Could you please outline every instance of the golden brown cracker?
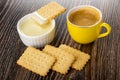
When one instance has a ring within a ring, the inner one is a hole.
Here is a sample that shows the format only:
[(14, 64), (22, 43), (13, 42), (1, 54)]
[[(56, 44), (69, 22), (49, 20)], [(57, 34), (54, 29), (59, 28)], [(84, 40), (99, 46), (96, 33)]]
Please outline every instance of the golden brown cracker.
[(74, 57), (74, 56), (61, 49), (48, 45), (47, 44), (43, 50), (45, 52), (55, 57), (57, 61), (55, 63), (52, 69), (56, 71), (61, 73), (62, 74), (66, 74), (71, 66), (75, 58)]
[(51, 70), (51, 67), (54, 63), (55, 62), (55, 58), (39, 50), (32, 47), (28, 47), (24, 52), (17, 62), (18, 65), (20, 65), (25, 68), (42, 76), (48, 75), (47, 74), (49, 70), (50, 68)]
[(37, 13), (43, 17), (49, 20), (52, 19), (53, 19), (57, 16), (62, 13), (66, 10), (64, 7), (59, 4), (55, 2), (51, 2), (46, 5), (37, 10)]
[(74, 64), (73, 62), (72, 68), (76, 69), (77, 70), (81, 70), (83, 68), (90, 58), (90, 55), (86, 54), (87, 53), (81, 52), (81, 51), (68, 46), (62, 44), (62, 45), (59, 46), (59, 48), (64, 50), (75, 56), (75, 59), (76, 57)]

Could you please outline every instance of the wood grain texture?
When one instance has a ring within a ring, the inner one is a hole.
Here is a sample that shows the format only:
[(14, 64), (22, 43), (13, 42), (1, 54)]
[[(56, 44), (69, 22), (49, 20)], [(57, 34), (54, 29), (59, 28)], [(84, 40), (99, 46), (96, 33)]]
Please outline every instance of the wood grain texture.
[[(73, 69), (70, 69), (68, 74), (64, 75), (61, 74), (51, 70), (50, 71), (46, 77), (42, 77), (17, 65), (16, 63), (17, 59), (21, 56), (21, 53), (25, 50), (26, 46), (22, 43), (19, 37), (16, 29), (16, 25), (19, 19), (25, 15), (34, 11), (53, 0), (0, 0), (0, 80), (120, 80), (120, 4), (120, 0), (54, 0), (62, 5), (67, 8), (67, 11), (63, 14), (56, 18), (56, 32), (54, 40), (51, 43), (51, 45), (58, 46), (63, 43), (88, 53), (91, 55), (91, 59), (86, 66), (82, 71), (77, 71)], [(103, 21), (104, 21), (111, 24), (112, 30), (109, 36), (105, 37), (106, 38), (99, 39), (92, 43), (86, 45), (82, 45), (72, 40), (67, 30), (66, 21), (66, 14), (68, 10), (75, 6), (79, 6), (80, 5), (91, 5), (95, 6), (101, 10), (103, 14)]]

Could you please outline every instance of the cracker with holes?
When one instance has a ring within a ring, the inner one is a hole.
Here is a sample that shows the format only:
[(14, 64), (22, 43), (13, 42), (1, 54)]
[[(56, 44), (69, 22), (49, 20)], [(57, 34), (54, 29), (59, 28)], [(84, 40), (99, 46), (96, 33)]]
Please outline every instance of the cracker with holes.
[(49, 68), (50, 70), (55, 61), (55, 58), (39, 50), (32, 47), (28, 47), (24, 52), (17, 62), (18, 65), (20, 65), (25, 68), (42, 76), (48, 75), (46, 74), (49, 72)]
[(75, 58), (74, 57), (74, 56), (61, 49), (48, 45), (47, 44), (43, 50), (45, 52), (55, 57), (57, 61), (55, 63), (52, 69), (56, 71), (56, 72), (60, 72), (62, 74), (66, 74), (71, 66)]
[(74, 55), (76, 59), (75, 60), (75, 61), (72, 66), (72, 68), (76, 69), (77, 70), (82, 70), (83, 68), (90, 58), (90, 55), (87, 54), (78, 50), (68, 46), (62, 44), (62, 45), (59, 46), (59, 48), (65, 50), (65, 51), (70, 53), (70, 54)]
[(50, 20), (55, 18), (57, 16), (64, 12), (66, 9), (62, 6), (59, 4), (55, 2), (51, 2), (46, 5), (37, 10), (37, 12), (38, 14), (46, 19)]

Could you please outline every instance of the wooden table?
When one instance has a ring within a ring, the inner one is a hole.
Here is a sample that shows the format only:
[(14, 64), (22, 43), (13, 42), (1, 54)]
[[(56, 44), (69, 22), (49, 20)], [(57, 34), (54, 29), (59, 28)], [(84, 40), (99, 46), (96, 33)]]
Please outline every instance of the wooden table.
[[(54, 71), (50, 70), (50, 71), (46, 77), (42, 77), (17, 65), (16, 62), (26, 48), (26, 47), (21, 41), (18, 35), (16, 28), (17, 23), (19, 19), (25, 15), (34, 11), (53, 0), (0, 0), (0, 80), (120, 80), (120, 0), (57, 0), (57, 2), (61, 4), (68, 9), (67, 10), (64, 14), (63, 14), (56, 18), (56, 34), (54, 39), (51, 43), (51, 45), (58, 46), (63, 43), (88, 53), (92, 56), (90, 60), (82, 71), (77, 71), (73, 69), (70, 69), (69, 73), (65, 75), (63, 75)], [(112, 29), (110, 35), (104, 38), (96, 40), (95, 42), (86, 45), (82, 45), (77, 43), (71, 39), (67, 30), (66, 21), (66, 14), (68, 10), (75, 6), (79, 6), (80, 5), (91, 5), (95, 6), (100, 9), (103, 13), (103, 20), (111, 25)]]

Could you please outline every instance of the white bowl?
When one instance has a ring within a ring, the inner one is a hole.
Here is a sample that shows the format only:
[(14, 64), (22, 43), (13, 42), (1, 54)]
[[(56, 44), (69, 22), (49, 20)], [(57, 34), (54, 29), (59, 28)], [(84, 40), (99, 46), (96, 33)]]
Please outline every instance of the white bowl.
[(51, 29), (47, 32), (38, 36), (29, 36), (25, 35), (22, 31), (21, 33), (20, 27), (22, 26), (20, 26), (23, 21), (33, 15), (31, 14), (27, 14), (29, 15), (26, 15), (19, 20), (17, 24), (17, 30), (20, 37), (20, 38), (25, 45), (28, 46), (32, 46), (37, 48), (42, 47), (47, 44), (48, 44), (53, 40), (55, 33), (55, 20), (53, 20), (51, 21), (52, 25)]

